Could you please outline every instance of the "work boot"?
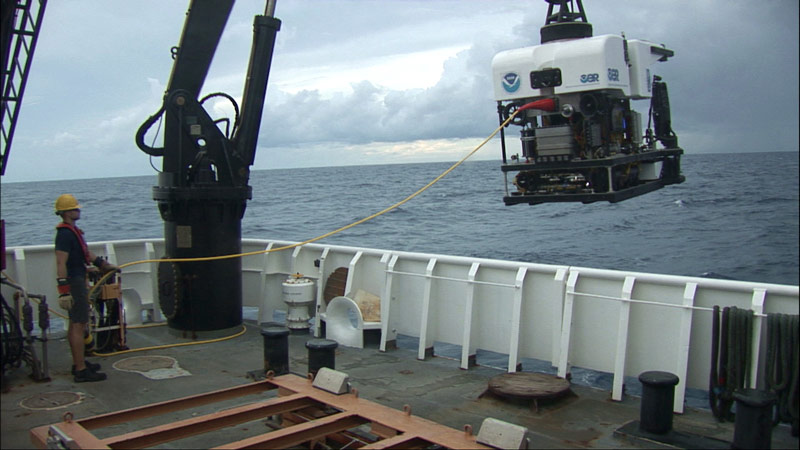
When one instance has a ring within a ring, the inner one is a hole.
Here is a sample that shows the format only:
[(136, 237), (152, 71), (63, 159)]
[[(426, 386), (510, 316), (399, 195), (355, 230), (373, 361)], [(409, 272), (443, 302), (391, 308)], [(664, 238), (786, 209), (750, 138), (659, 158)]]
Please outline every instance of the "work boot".
[(88, 368), (82, 370), (77, 372), (74, 377), (74, 381), (77, 383), (86, 382), (104, 381), (108, 376), (104, 373), (95, 372)]
[[(101, 364), (94, 363), (90, 362), (86, 360), (84, 361), (86, 368), (87, 368), (94, 372), (98, 372), (101, 368)], [(76, 369), (75, 365), (72, 365), (71, 372), (72, 376), (76, 375)]]

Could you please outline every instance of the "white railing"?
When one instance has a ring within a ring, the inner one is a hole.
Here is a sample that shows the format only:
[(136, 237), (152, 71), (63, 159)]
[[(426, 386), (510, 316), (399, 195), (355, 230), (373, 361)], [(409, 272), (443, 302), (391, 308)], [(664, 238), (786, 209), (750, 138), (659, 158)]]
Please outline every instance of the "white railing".
[[(515, 371), (523, 357), (549, 361), (563, 377), (574, 366), (613, 373), (612, 399), (622, 400), (624, 376), (636, 376), (645, 370), (665, 370), (679, 375), (674, 410), (682, 413), (686, 387), (707, 389), (711, 349), (711, 308), (716, 305), (751, 309), (755, 312), (751, 387), (763, 386), (761, 370), (765, 354), (766, 313), (798, 314), (798, 286), (792, 286), (538, 264), (319, 244), (309, 244), (295, 249), (243, 257), (243, 305), (258, 308), (260, 322), (272, 321), (273, 311), (285, 309), (280, 285), (290, 274), (299, 273), (318, 282), (314, 329), (318, 336), (326, 313), (322, 294), (325, 281), (337, 267), (348, 267), (345, 295), (351, 296), (360, 289), (381, 297), (380, 351), (387, 351), (399, 333), (419, 338), (418, 359), (424, 359), (434, 351), (434, 343), (461, 345), (460, 368), (467, 369), (474, 364), (477, 348), (508, 355), (508, 371)], [(45, 294), (49, 299), (57, 299), (52, 245), (9, 248), (6, 272), (33, 293)], [(129, 323), (136, 322), (139, 310), (149, 311), (152, 319), (161, 320), (157, 299), (156, 263), (127, 267), (122, 276), (123, 294)], [(133, 240), (91, 243), (89, 248), (118, 264), (163, 256), (163, 240)], [(246, 239), (242, 242), (243, 252), (276, 249), (293, 242)]]

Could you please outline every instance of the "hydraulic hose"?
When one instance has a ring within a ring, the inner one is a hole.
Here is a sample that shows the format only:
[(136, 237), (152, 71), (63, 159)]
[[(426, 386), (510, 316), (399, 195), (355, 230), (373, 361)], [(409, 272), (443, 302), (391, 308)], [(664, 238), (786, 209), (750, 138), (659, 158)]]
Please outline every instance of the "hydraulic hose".
[(108, 353), (94, 353), (94, 355), (103, 357), (120, 355), (123, 354), (143, 351), (152, 350), (156, 350), (176, 347), (196, 345), (213, 343), (233, 339), (242, 335), (247, 331), (246, 326), (242, 324), (242, 330), (233, 335), (224, 337), (206, 340), (189, 342), (178, 343), (132, 349), (131, 349)]
[(165, 149), (162, 147), (153, 147), (146, 144), (144, 138), (147, 132), (152, 126), (161, 116), (165, 110), (163, 105), (156, 113), (148, 118), (139, 128), (135, 136), (135, 141), (137, 145), (142, 151), (151, 156), (159, 157), (164, 155)]
[(24, 339), (16, 312), (6, 302), (5, 298), (0, 293), (0, 300), (2, 303), (2, 354), (2, 360), (0, 363), (3, 374), (7, 368), (20, 367), (23, 356)]

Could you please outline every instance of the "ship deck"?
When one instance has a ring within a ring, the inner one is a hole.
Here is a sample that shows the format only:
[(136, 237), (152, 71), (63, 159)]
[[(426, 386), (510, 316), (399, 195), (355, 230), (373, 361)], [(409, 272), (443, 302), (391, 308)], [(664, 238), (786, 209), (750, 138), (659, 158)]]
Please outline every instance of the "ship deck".
[[(409, 404), (412, 414), (458, 430), (469, 424), (477, 435), (484, 419), (490, 417), (529, 428), (531, 448), (654, 448), (657, 443), (628, 435), (615, 434), (615, 430), (639, 418), (639, 399), (630, 395), (618, 402), (611, 400), (608, 391), (573, 385), (566, 396), (558, 400), (540, 401), (537, 410), (529, 402), (508, 400), (484, 394), (489, 379), (506, 371), (484, 366), (461, 370), (457, 360), (436, 356), (419, 361), (414, 347), (401, 345), (395, 350), (380, 353), (376, 343), (369, 343), (364, 350), (340, 346), (336, 351), (336, 370), (347, 373), (361, 398), (398, 410)], [(246, 333), (232, 339), (208, 344), (157, 349), (90, 359), (101, 364), (109, 379), (103, 382), (75, 384), (72, 380), (68, 347), (63, 332), (55, 334), (48, 342), (50, 381), (37, 383), (30, 378), (30, 369), (25, 366), (7, 371), (2, 394), (2, 448), (34, 448), (30, 429), (60, 422), (67, 412), (79, 419), (251, 383), (247, 373), (264, 368), (263, 340), (258, 324), (246, 321)], [(697, 448), (718, 442), (724, 448), (733, 438), (733, 424), (717, 422), (708, 411), (686, 407), (684, 414), (674, 416), (673, 430), (686, 436), (704, 436), (713, 440), (698, 441)], [(164, 356), (174, 358), (188, 375), (163, 379), (150, 379), (139, 373), (114, 369), (113, 364), (134, 356)], [(244, 437), (269, 431), (264, 420), (256, 420), (245, 426), (219, 430), (200, 441), (178, 441), (162, 444), (160, 448), (208, 447), (218, 442), (232, 442)], [(134, 349), (187, 341), (176, 336), (163, 326), (128, 330), (128, 345)], [(306, 342), (312, 337), (292, 334), (289, 338), (290, 372), (303, 376), (308, 368)], [(170, 413), (157, 418), (159, 425), (236, 406), (228, 403), (201, 406), (189, 411)], [(798, 448), (798, 439), (792, 437), (787, 426), (778, 426), (773, 430), (772, 443), (774, 448)], [(128, 422), (94, 432), (99, 438), (130, 432), (152, 424)], [(77, 397), (78, 401), (61, 407), (61, 402)]]

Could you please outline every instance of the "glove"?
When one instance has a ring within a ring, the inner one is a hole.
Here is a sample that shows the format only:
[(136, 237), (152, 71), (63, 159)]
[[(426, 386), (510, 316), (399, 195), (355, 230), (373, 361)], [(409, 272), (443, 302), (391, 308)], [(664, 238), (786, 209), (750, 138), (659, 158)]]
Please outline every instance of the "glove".
[(70, 292), (71, 292), (71, 286), (67, 278), (57, 278), (59, 297), (59, 305), (62, 309), (67, 311), (70, 310), (74, 302)]
[(63, 310), (68, 311), (72, 308), (74, 302), (71, 294), (61, 294), (59, 297), (58, 301), (59, 305)]
[(101, 273), (104, 274), (114, 271), (114, 272), (119, 271), (119, 268), (115, 265), (108, 263), (104, 263), (100, 269)]
[(93, 262), (94, 266), (100, 270), (101, 274), (105, 275), (106, 273), (120, 270), (117, 266), (110, 263), (102, 257), (98, 256)]

